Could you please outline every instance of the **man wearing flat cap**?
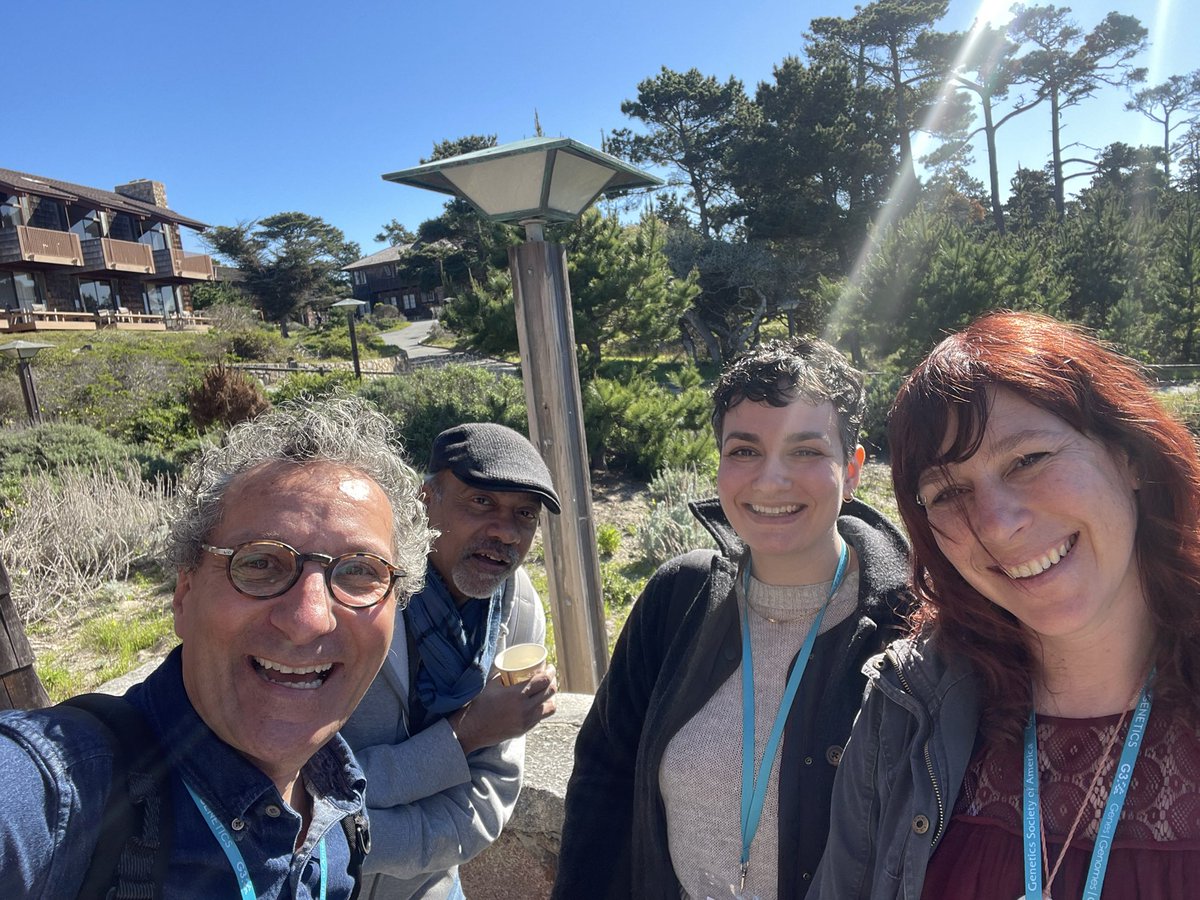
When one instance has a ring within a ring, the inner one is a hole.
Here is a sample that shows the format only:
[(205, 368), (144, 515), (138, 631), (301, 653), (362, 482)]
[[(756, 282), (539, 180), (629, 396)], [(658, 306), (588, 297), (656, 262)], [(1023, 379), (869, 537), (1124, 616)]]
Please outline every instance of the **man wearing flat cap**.
[(457, 868), (494, 842), (510, 816), (521, 785), (525, 733), (554, 711), (557, 686), (553, 665), (524, 683), (506, 686), (490, 674), (494, 656), (510, 644), (544, 642), (545, 620), (542, 605), (521, 565), (530, 548), (543, 507), (557, 515), (561, 507), (545, 463), (525, 437), (499, 424), (469, 423), (443, 431), (434, 442), (423, 494), (431, 526), (439, 532), (428, 558), (426, 584), (397, 619), (394, 638), (385, 665), (342, 732), (365, 770), (373, 847), (364, 865), (366, 898), (463, 898)]

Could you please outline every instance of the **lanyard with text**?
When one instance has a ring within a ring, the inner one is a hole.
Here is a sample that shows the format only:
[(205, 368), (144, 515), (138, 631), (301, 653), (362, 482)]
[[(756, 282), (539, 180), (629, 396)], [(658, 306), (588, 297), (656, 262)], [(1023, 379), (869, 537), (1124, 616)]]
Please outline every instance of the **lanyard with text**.
[[(1149, 717), (1152, 702), (1150, 685), (1154, 675), (1152, 671), (1140, 693), (1105, 806), (1087, 872), (1083, 900), (1099, 900), (1115, 832), (1131, 779)], [(1037, 753), (1036, 714), (1031, 711), (1024, 738), (1024, 772), (1023, 831), (1026, 900), (1043, 900), (1043, 865), (1041, 841), (1040, 782)]]
[(757, 831), (770, 775), (785, 723), (816, 640), (825, 611), (843, 580), (848, 562), (847, 544), (842, 540), (839, 559), (828, 598), (817, 613), (793, 666), (756, 775), (754, 769), (755, 715), (752, 654), (749, 630), (748, 602), (750, 582), (750, 564), (746, 565), (743, 575), (744, 598), (742, 632), (742, 688), (743, 710), (741, 815), (741, 838), (740, 881), (743, 889), (749, 865), (751, 844)]
[[(237, 879), (242, 900), (256, 900), (257, 895), (249, 875), (248, 869), (233, 837), (207, 804), (196, 792), (186, 780), (185, 786), (226, 856)], [(323, 837), (318, 843), (319, 875), (319, 899), (325, 900), (328, 880), (326, 876), (327, 862), (325, 841)]]

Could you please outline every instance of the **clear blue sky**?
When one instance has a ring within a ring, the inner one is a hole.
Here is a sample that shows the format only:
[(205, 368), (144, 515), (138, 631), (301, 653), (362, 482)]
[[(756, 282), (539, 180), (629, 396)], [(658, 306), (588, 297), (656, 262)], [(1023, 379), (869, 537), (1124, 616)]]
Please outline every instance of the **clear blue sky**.
[[(0, 9), (6, 44), (5, 142), (0, 166), (103, 188), (140, 177), (162, 181), (174, 210), (210, 224), (231, 224), (291, 209), (314, 214), (341, 228), (368, 253), (381, 247), (372, 237), (393, 216), (411, 228), (439, 212), (444, 197), (382, 181), (380, 174), (417, 164), (439, 140), (471, 133), (494, 133), (502, 143), (534, 135), (535, 108), (545, 133), (599, 145), (603, 133), (629, 124), (619, 105), (662, 66), (742, 79), (750, 93), (787, 54), (800, 54), (807, 25), (815, 15), (853, 15), (852, 2), (799, 3), (794, 0), (619, 0), (525, 4), (456, 0), (425, 3), (294, 0), (70, 2), (66, 0), (9, 0)], [(1150, 84), (1199, 66), (1200, 4), (1174, 0), (1083, 0), (1069, 4), (1079, 25), (1088, 31), (1111, 9), (1137, 14), (1151, 31)], [(1112, 92), (1067, 113), (1066, 139), (1099, 147), (1119, 139), (1132, 144), (1158, 141), (1157, 125), (1122, 109), (1125, 95)], [(1003, 184), (1017, 163), (1039, 168), (1049, 156), (1048, 111), (1039, 108), (1013, 120), (1001, 133)], [(951, 13), (941, 28), (967, 28), (981, 8), (979, 0), (951, 0)], [(983, 0), (984, 16), (1003, 16), (1009, 3)], [(185, 233), (186, 246), (201, 248)]]

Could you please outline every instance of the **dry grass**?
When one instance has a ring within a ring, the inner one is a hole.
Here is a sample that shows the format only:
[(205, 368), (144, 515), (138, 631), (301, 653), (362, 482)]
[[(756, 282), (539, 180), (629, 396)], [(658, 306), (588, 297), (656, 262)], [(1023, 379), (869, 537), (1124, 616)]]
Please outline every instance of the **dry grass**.
[(144, 482), (133, 465), (125, 469), (97, 468), (64, 469), (54, 476), (36, 473), (22, 483), (22, 496), (0, 540), (0, 557), (6, 561), (17, 611), (27, 627), (51, 618), (74, 618), (108, 582), (127, 580), (138, 570), (155, 566), (163, 534), (167, 499), (165, 484)]

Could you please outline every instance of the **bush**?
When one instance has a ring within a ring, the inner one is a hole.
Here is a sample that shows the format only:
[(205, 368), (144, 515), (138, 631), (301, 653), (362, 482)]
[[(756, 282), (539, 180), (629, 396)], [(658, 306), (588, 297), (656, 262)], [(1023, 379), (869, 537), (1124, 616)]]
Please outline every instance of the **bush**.
[(676, 388), (660, 385), (643, 376), (636, 376), (624, 382), (599, 378), (590, 381), (584, 391), (584, 418), (586, 435), (593, 468), (616, 470), (640, 480), (647, 479), (662, 468), (706, 464), (711, 460), (715, 449), (708, 424), (711, 402), (707, 391), (701, 388), (699, 374), (693, 369), (683, 370)]
[(712, 477), (693, 467), (663, 469), (649, 482), (650, 512), (637, 526), (635, 537), (644, 563), (652, 567), (657, 567), (669, 559), (697, 548), (716, 548), (715, 540), (694, 516), (688, 506), (689, 501), (712, 496), (715, 492), (715, 483)]
[(450, 365), (439, 369), (421, 368), (402, 376), (373, 379), (365, 383), (359, 393), (372, 402), (394, 422), (403, 438), (409, 457), (419, 469), (426, 464), (435, 436), (445, 429), (462, 423), (475, 421), (500, 423), (527, 435), (528, 430), (524, 391), (520, 379), (509, 375), (495, 375), (481, 368), (459, 365)]
[(897, 372), (884, 372), (868, 376), (866, 382), (866, 408), (860, 441), (867, 451), (868, 456), (873, 458), (888, 459), (887, 422), (889, 411), (905, 375)]
[[(352, 358), (352, 354), (348, 324), (343, 316), (330, 317), (329, 322), (304, 334), (297, 339), (298, 347), (312, 357), (319, 359), (337, 359), (348, 360)], [(371, 358), (394, 355), (387, 344), (381, 339), (379, 330), (367, 320), (356, 321), (356, 334), (360, 358)], [(297, 331), (304, 330), (298, 326)]]
[(398, 309), (389, 304), (381, 303), (375, 306), (371, 313), (371, 320), (376, 327), (385, 330), (391, 330), (395, 329), (403, 324), (407, 324), (407, 320)]
[(52, 472), (42, 471), (24, 478), (23, 497), (17, 505), (8, 528), (0, 538), (0, 556), (5, 560), (12, 584), (12, 594), (19, 616), (29, 625), (64, 609), (72, 612), (83, 606), (106, 581), (128, 578), (135, 569), (149, 566), (158, 559), (165, 528), (167, 492), (163, 482), (145, 482), (134, 464), (119, 465), (101, 464), (90, 468), (68, 467)]
[(600, 524), (596, 531), (598, 554), (603, 557), (611, 557), (619, 549), (621, 541), (620, 529), (610, 524)]
[(235, 358), (246, 361), (279, 362), (287, 357), (287, 343), (277, 332), (256, 327), (232, 331), (228, 336), (230, 352)]
[(354, 376), (352, 372), (347, 370), (334, 370), (326, 373), (306, 372), (296, 372), (285, 377), (272, 392), (272, 399), (276, 404), (301, 397), (319, 399), (341, 391), (355, 392), (360, 383)]
[(219, 363), (206, 371), (200, 383), (188, 392), (188, 407), (193, 421), (201, 432), (218, 423), (227, 427), (255, 417), (270, 406), (258, 382), (250, 379), (242, 372)]

